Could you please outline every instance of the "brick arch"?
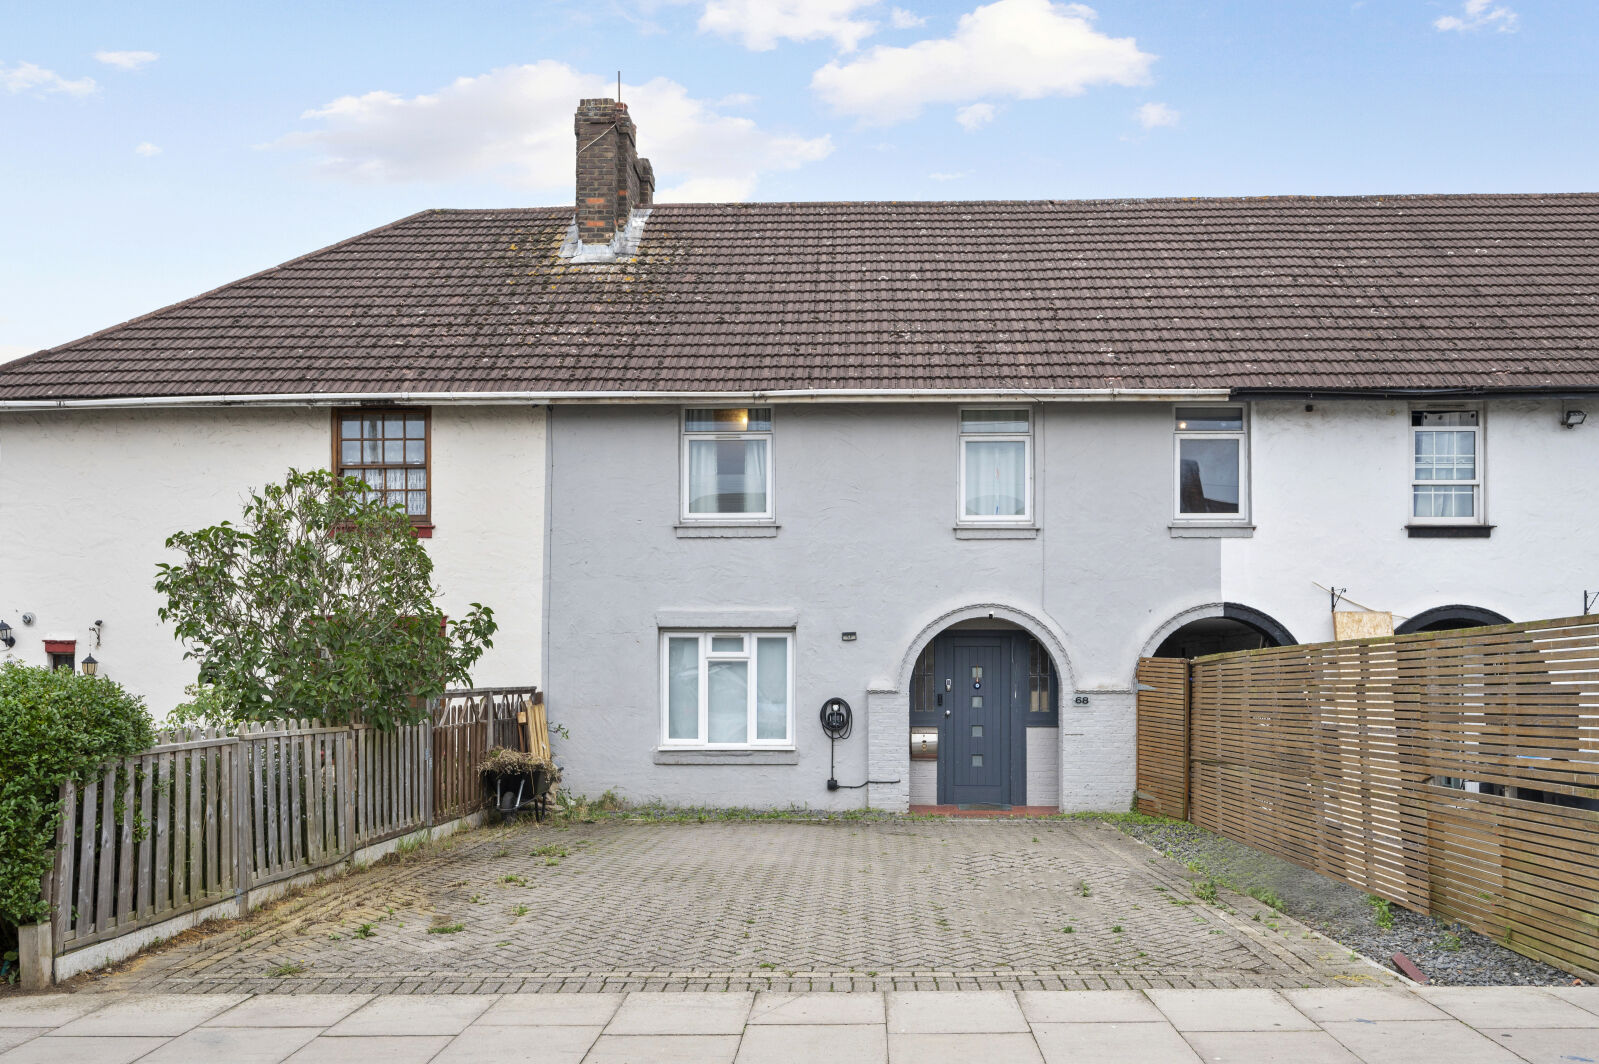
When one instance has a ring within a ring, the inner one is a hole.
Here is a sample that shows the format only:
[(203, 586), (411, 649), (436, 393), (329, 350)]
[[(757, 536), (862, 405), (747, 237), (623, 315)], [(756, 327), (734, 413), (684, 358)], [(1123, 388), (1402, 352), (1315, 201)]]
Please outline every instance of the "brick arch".
[(924, 624), (910, 643), (894, 675), (896, 691), (908, 691), (916, 662), (923, 651), (936, 637), (951, 626), (963, 621), (991, 619), (1010, 623), (1032, 635), (1049, 653), (1061, 680), (1063, 691), (1075, 689), (1075, 676), (1061, 636), (1051, 623), (1029, 612), (1003, 604), (981, 603), (946, 611)]

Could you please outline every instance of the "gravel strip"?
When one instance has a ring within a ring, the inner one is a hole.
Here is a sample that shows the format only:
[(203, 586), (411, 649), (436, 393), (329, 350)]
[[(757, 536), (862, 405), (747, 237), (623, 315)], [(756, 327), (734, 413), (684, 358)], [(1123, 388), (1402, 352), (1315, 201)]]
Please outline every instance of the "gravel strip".
[(1402, 951), (1437, 985), (1570, 985), (1578, 980), (1568, 973), (1522, 955), (1460, 925), (1450, 926), (1429, 916), (1392, 906), (1393, 927), (1384, 929), (1376, 924), (1376, 910), (1367, 895), (1358, 889), (1185, 822), (1118, 818), (1110, 819), (1118, 828), (1179, 862), (1241, 892), (1263, 899), (1275, 894), (1285, 913), (1392, 970), (1391, 955)]

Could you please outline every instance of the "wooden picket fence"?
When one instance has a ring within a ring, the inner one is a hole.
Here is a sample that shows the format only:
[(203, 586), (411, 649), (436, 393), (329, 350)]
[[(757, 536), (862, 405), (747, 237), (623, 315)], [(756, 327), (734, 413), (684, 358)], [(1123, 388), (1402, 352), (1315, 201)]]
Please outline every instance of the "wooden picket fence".
[(448, 692), (433, 704), (434, 750), (433, 803), (440, 816), (454, 817), (477, 808), (483, 798), (476, 767), (488, 749), (497, 746), (539, 753), (547, 759), (550, 755), (549, 737), (544, 712), (544, 694), (535, 688), (484, 688)]
[(228, 730), (190, 728), (166, 732), (149, 751), (106, 765), (98, 777), (82, 786), (63, 786), (54, 867), (43, 885), (51, 908), (52, 949), (57, 956), (152, 925), (272, 883), (317, 871), (346, 859), (359, 849), (473, 813), (484, 804), (475, 767), (492, 744), (527, 749), (527, 729), (516, 720), (537, 702), (542, 726), (542, 695), (532, 687), (449, 693), (430, 704), (429, 721), (392, 730), (324, 725), (315, 721), (280, 721)]
[[(1140, 697), (1140, 809), (1173, 815), (1170, 794), (1186, 786), (1187, 817), (1195, 823), (1423, 913), (1462, 923), (1524, 953), (1591, 980), (1599, 978), (1599, 618), (1582, 617), (1482, 628), (1240, 652), (1195, 659), (1183, 675), (1152, 670)], [(1170, 727), (1183, 682), (1187, 692), (1186, 782), (1168, 757), (1143, 764), (1145, 717), (1151, 734)]]

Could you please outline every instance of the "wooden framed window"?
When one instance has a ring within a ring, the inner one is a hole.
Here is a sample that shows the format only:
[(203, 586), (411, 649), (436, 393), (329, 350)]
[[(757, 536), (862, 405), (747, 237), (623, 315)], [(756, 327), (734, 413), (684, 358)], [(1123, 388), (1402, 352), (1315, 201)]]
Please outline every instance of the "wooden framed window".
[(340, 476), (356, 476), (368, 484), (372, 494), (403, 508), (414, 525), (431, 529), (430, 411), (425, 408), (375, 407), (336, 410), (333, 419), (334, 467)]

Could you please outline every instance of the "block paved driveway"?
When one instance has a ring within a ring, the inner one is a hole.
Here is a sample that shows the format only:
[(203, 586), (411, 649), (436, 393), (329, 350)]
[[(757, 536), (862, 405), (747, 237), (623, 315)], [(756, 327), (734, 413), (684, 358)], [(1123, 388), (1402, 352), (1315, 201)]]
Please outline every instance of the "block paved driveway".
[(687, 824), (614, 821), (563, 828), (522, 824), (469, 831), (397, 860), (333, 880), (222, 931), (170, 946), (92, 983), (92, 990), (225, 993), (511, 993), (535, 991), (1073, 989), (1360, 986), (1393, 983), (1396, 979), (1348, 950), (1245, 897), (1223, 893), (1217, 905), (1197, 900), (1191, 873), (1107, 825), (1076, 821), (998, 820), (893, 820), (873, 822), (718, 822)]

